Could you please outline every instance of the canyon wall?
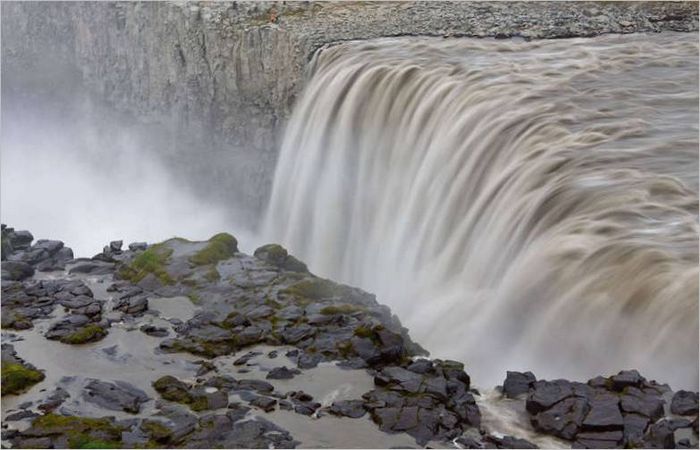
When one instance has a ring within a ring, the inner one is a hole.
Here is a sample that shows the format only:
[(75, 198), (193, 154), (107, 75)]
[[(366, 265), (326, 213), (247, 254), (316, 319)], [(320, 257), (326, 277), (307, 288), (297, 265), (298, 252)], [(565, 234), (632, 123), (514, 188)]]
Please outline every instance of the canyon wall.
[(617, 33), (698, 30), (698, 4), (694, 2), (558, 2), (554, 3), (494, 2), (331, 2), (197, 3), (173, 2), (2, 2), (2, 68), (4, 97), (27, 91), (84, 90), (144, 122), (160, 125), (174, 138), (161, 156), (178, 177), (208, 198), (231, 204), (253, 224), (268, 198), (281, 131), (303, 84), (305, 66), (315, 50), (324, 45), (340, 41), (402, 35), (543, 38), (558, 38)]

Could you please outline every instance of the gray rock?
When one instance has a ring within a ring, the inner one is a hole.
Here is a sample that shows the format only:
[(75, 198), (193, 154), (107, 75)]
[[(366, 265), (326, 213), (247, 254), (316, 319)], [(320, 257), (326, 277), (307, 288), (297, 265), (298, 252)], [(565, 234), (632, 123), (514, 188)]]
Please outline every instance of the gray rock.
[(622, 391), (626, 387), (640, 387), (645, 380), (639, 373), (637, 370), (624, 370), (615, 375), (610, 377), (611, 385), (612, 389), (616, 391)]
[(109, 250), (113, 253), (118, 254), (122, 252), (122, 248), (123, 242), (122, 240), (114, 240), (116, 241), (111, 241), (109, 245)]
[(583, 427), (585, 430), (600, 431), (607, 431), (622, 430), (624, 425), (623, 418), (619, 406), (620, 402), (617, 396), (605, 394), (599, 395), (591, 399), (589, 403), (590, 409), (583, 422)]
[(503, 384), (503, 393), (509, 398), (517, 398), (519, 395), (527, 393), (536, 380), (536, 378), (532, 372), (522, 372), (508, 371), (506, 378)]
[(34, 275), (35, 269), (30, 265), (26, 263), (18, 261), (3, 261), (1, 265), (1, 276), (2, 280), (20, 281), (28, 278)]
[(329, 409), (329, 412), (335, 415), (348, 417), (353, 418), (359, 418), (365, 415), (366, 411), (364, 407), (364, 402), (361, 400), (345, 400), (341, 401), (337, 401), (332, 403)]
[(18, 230), (20, 231), (15, 231), (9, 234), (9, 238), (8, 239), (13, 249), (18, 250), (23, 250), (29, 248), (34, 238), (30, 232), (26, 230)]
[(94, 403), (104, 408), (112, 410), (129, 412), (135, 414), (139, 412), (141, 404), (148, 400), (146, 393), (125, 382), (117, 381), (113, 383), (96, 380), (90, 380), (85, 388), (84, 397), (88, 402)]
[(112, 263), (100, 261), (84, 261), (76, 264), (69, 270), (69, 273), (74, 274), (80, 274), (103, 275), (113, 273), (115, 265)]
[(579, 431), (588, 412), (589, 408), (586, 400), (578, 397), (566, 398), (547, 409), (541, 411), (531, 418), (531, 422), (535, 429), (539, 431), (569, 440), (573, 439)]
[(648, 417), (654, 422), (664, 416), (664, 402), (663, 397), (657, 394), (653, 394), (633, 387), (629, 387), (624, 392), (620, 400), (622, 412), (631, 413), (636, 413)]
[(528, 396), (526, 403), (526, 409), (531, 414), (535, 414), (548, 409), (555, 404), (568, 397), (573, 396), (573, 389), (569, 381), (563, 380), (557, 380), (553, 381), (537, 381), (532, 384), (533, 389)]
[(145, 242), (133, 242), (128, 245), (129, 250), (136, 252), (137, 251), (142, 251), (147, 249), (149, 245)]
[(300, 374), (302, 371), (295, 369), (290, 369), (284, 366), (278, 367), (271, 370), (266, 376), (267, 379), (292, 379), (296, 375)]
[(642, 440), (648, 425), (649, 425), (650, 421), (648, 417), (632, 413), (628, 413), (623, 416), (624, 423), (623, 434), (624, 444), (629, 448), (637, 448), (642, 446)]
[(699, 393), (681, 390), (675, 393), (672, 399), (671, 406), (671, 411), (673, 414), (686, 415), (698, 414), (698, 394)]
[(622, 441), (623, 433), (619, 431), (585, 432), (583, 432), (578, 434), (572, 448), (592, 448), (590, 449), (598, 448), (602, 449), (609, 448), (618, 448)]
[(250, 401), (249, 404), (259, 408), (266, 412), (270, 412), (274, 410), (277, 403), (277, 400), (268, 397), (258, 396)]

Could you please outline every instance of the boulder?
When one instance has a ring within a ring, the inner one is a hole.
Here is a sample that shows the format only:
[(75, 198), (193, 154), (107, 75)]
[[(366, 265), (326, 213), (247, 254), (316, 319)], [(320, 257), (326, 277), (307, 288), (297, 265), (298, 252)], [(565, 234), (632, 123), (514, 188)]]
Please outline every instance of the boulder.
[(698, 394), (699, 393), (681, 390), (676, 392), (673, 396), (671, 404), (671, 411), (673, 414), (684, 415), (689, 415), (698, 414)]
[(362, 400), (344, 400), (342, 401), (337, 401), (332, 403), (329, 409), (330, 413), (335, 415), (353, 418), (359, 418), (365, 415), (366, 413)]
[(623, 417), (620, 411), (620, 401), (617, 396), (610, 394), (602, 394), (602, 393), (590, 399), (589, 404), (590, 409), (583, 422), (583, 427), (585, 430), (598, 431), (607, 431), (622, 430), (624, 425)]
[(627, 387), (641, 387), (642, 383), (646, 380), (641, 376), (637, 370), (624, 370), (615, 375), (610, 377), (611, 387), (614, 390), (619, 392), (620, 391)]
[(620, 398), (621, 410), (627, 413), (635, 413), (650, 418), (652, 422), (657, 420), (664, 416), (664, 401), (662, 396), (657, 393), (652, 393), (632, 387), (628, 387)]
[(295, 369), (290, 369), (284, 366), (278, 367), (271, 370), (266, 376), (267, 379), (292, 379), (296, 375), (300, 374), (302, 371)]
[(566, 398), (546, 409), (539, 412), (531, 418), (531, 423), (536, 430), (568, 440), (572, 440), (576, 435), (580, 429), (590, 409), (586, 400), (578, 397)]
[(507, 371), (507, 375), (503, 385), (503, 394), (509, 398), (516, 398), (520, 395), (527, 393), (532, 385), (537, 381), (536, 378), (532, 372), (524, 372)]
[(149, 399), (146, 393), (125, 382), (119, 381), (112, 382), (107, 382), (91, 379), (85, 387), (83, 396), (87, 401), (98, 405), (104, 408), (117, 411), (124, 411), (129, 413), (136, 414), (140, 411), (140, 405)]
[(133, 242), (128, 245), (129, 250), (133, 251), (133, 252), (146, 250), (148, 248), (148, 244), (145, 242)]
[(1, 276), (2, 280), (21, 281), (34, 275), (35, 269), (29, 264), (18, 261), (3, 261), (1, 265)]

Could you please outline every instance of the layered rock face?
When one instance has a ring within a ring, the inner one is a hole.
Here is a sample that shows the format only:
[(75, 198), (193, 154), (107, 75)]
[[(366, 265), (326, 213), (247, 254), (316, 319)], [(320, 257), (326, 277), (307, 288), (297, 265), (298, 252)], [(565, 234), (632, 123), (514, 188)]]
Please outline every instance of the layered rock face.
[(215, 200), (225, 200), (247, 213), (254, 221), (268, 197), (280, 132), (303, 85), (305, 66), (314, 50), (326, 44), (346, 40), (405, 35), (552, 38), (618, 33), (698, 30), (698, 3), (555, 3), (390, 3), (226, 3), (63, 3), (6, 3), (2, 4), (3, 95), (29, 87), (61, 90), (77, 75), (91, 92), (143, 120), (161, 124), (174, 136), (165, 157), (177, 175), (185, 177), (195, 188)]

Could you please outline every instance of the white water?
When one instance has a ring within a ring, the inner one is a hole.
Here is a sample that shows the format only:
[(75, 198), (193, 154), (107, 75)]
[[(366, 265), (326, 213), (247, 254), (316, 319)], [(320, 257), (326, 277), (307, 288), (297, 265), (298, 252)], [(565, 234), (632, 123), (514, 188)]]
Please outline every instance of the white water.
[(529, 42), (460, 39), (404, 38), (347, 43), (320, 50), (312, 61), (312, 75), (290, 121), (281, 150), (263, 233), (268, 241), (281, 242), (319, 274), (364, 287), (397, 312), (414, 337), (436, 356), (461, 359), (480, 385), (500, 384), (507, 370), (531, 369), (540, 378), (564, 377), (581, 379), (635, 367), (648, 377), (668, 382), (675, 388), (698, 387), (698, 34), (664, 34)]

